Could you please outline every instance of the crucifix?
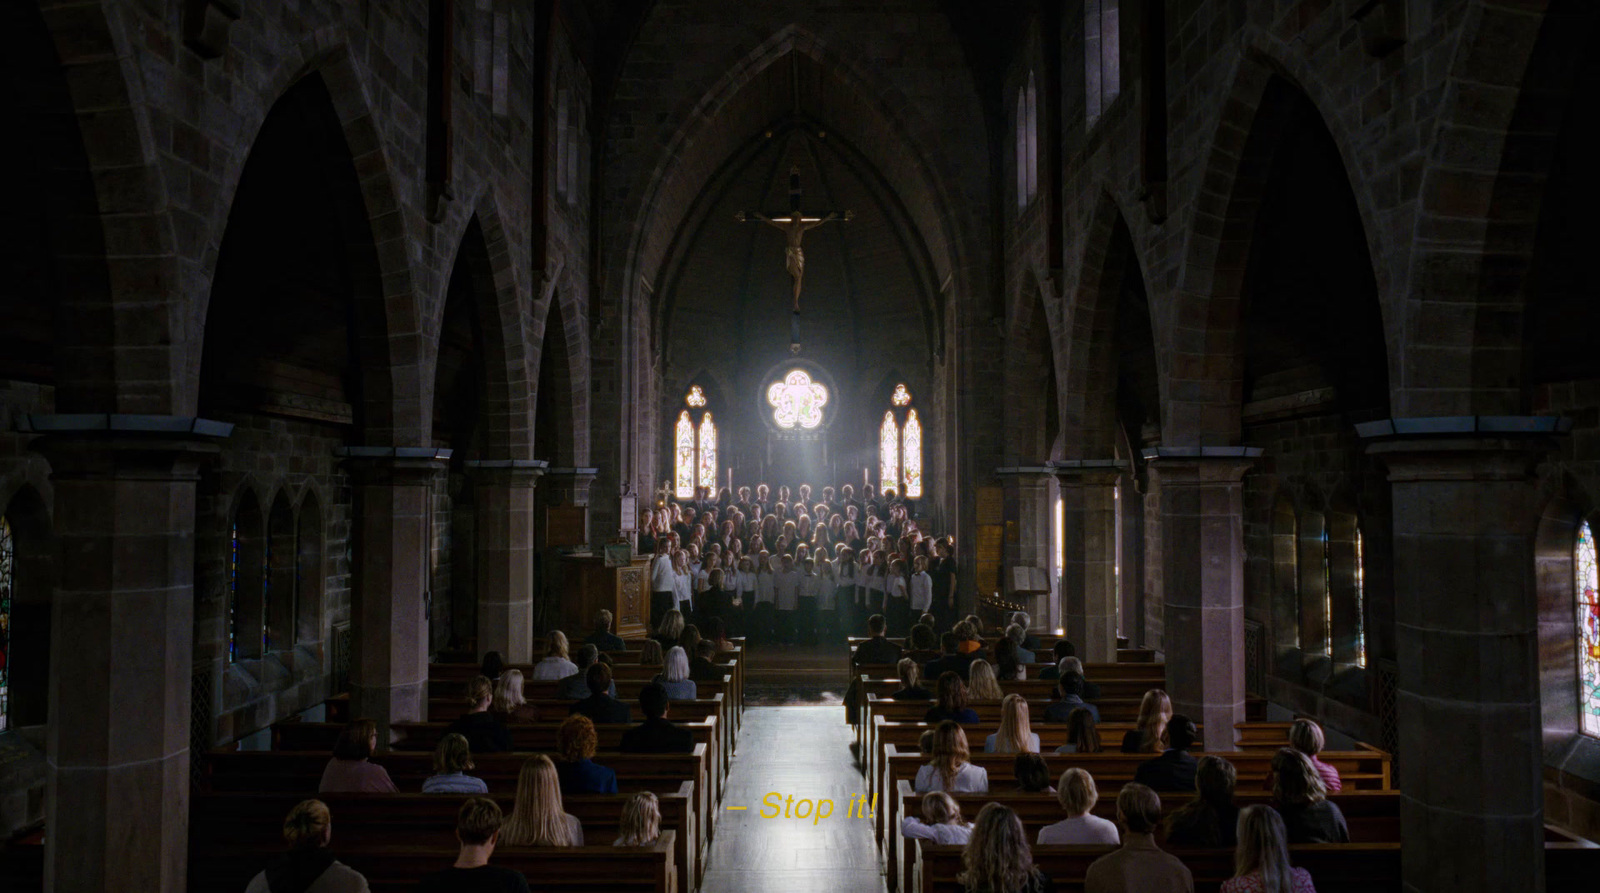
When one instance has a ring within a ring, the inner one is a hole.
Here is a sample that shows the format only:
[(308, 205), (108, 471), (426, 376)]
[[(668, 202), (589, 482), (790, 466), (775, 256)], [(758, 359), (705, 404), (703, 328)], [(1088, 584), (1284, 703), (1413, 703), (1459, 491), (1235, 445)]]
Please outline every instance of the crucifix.
[(790, 208), (788, 214), (781, 216), (768, 216), (759, 212), (738, 212), (734, 218), (742, 223), (752, 218), (770, 225), (784, 233), (787, 241), (786, 256), (786, 267), (793, 280), (793, 305), (791, 327), (791, 354), (800, 353), (799, 326), (799, 303), (804, 267), (802, 240), (805, 232), (835, 220), (851, 221), (855, 215), (853, 211), (831, 211), (819, 216), (806, 216), (801, 210), (800, 170), (797, 165), (790, 171)]

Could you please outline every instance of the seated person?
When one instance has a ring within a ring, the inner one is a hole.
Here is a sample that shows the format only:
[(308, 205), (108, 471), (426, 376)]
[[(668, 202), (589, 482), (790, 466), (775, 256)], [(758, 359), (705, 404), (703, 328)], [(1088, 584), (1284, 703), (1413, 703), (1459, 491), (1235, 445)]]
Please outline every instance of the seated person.
[(913, 626), (908, 637), (908, 649), (903, 656), (911, 658), (921, 665), (940, 658), (939, 643), (938, 637), (933, 633), (934, 627), (932, 623), (928, 622)]
[(1040, 748), (1039, 736), (1031, 731), (1031, 727), (1028, 703), (1024, 697), (1018, 694), (1009, 694), (1002, 699), (1000, 724), (997, 732), (987, 736), (984, 748), (985, 753), (1038, 753)]
[(858, 646), (852, 658), (852, 664), (894, 664), (902, 657), (902, 648), (886, 638), (886, 618), (881, 614), (874, 614), (868, 620), (869, 639)]
[(667, 651), (664, 672), (656, 676), (653, 681), (667, 691), (669, 697), (673, 700), (694, 700), (697, 696), (697, 685), (689, 676), (689, 664), (684, 648), (680, 646), (674, 646)]
[(622, 651), (626, 649), (625, 642), (611, 631), (612, 622), (614, 618), (612, 612), (607, 609), (602, 608), (594, 615), (592, 631), (586, 640), (586, 644), (594, 645), (601, 652)]
[(1282, 816), (1290, 844), (1313, 843), (1347, 843), (1350, 839), (1347, 824), (1340, 808), (1326, 799), (1326, 789), (1319, 774), (1306, 756), (1294, 748), (1282, 748), (1274, 756), (1271, 766), (1274, 777), (1273, 805)]
[(674, 608), (669, 610), (663, 615), (656, 633), (651, 639), (659, 644), (663, 652), (668, 649), (677, 645), (686, 625), (686, 621), (681, 610)]
[(1040, 647), (1040, 639), (1029, 631), (1031, 624), (1031, 617), (1027, 612), (1018, 611), (1013, 613), (1010, 619), (1010, 624), (1018, 626), (1024, 633), (1024, 637), (1018, 644), (1030, 652), (1037, 652)]
[(712, 617), (707, 621), (705, 639), (711, 642), (717, 651), (732, 651), (736, 649), (736, 644), (727, 637), (727, 623), (720, 617)]
[[(577, 673), (562, 679), (557, 686), (556, 697), (564, 699), (577, 700), (587, 697), (589, 693), (587, 685), (587, 670), (599, 660), (599, 650), (589, 643), (579, 647), (576, 656)], [(614, 684), (607, 692), (614, 697), (616, 693)]]
[(377, 746), (376, 723), (370, 719), (358, 719), (346, 725), (335, 744), (332, 756), (321, 778), (318, 789), (319, 793), (398, 793), (398, 789), (382, 766), (368, 762)]
[(642, 687), (639, 702), (646, 719), (637, 726), (624, 734), (620, 742), (619, 751), (627, 753), (688, 753), (694, 750), (693, 733), (667, 720), (670, 698), (667, 692), (661, 685), (653, 683)]
[(971, 835), (972, 826), (964, 821), (958, 804), (949, 794), (942, 791), (934, 791), (922, 797), (921, 818), (907, 816), (902, 823), (902, 835), (909, 839), (926, 839), (942, 845), (966, 845)]
[(1017, 791), (1024, 793), (1055, 793), (1055, 789), (1051, 784), (1048, 764), (1038, 753), (1028, 752), (1018, 752), (1014, 761), (1013, 770), (1017, 783)]
[(976, 617), (970, 617), (956, 624), (953, 630), (958, 640), (957, 650), (958, 654), (970, 656), (974, 659), (988, 660), (987, 651), (980, 631), (982, 627)]
[(975, 659), (973, 655), (963, 655), (958, 652), (959, 640), (954, 631), (942, 634), (940, 641), (943, 652), (943, 656), (926, 664), (923, 668), (923, 677), (927, 679), (938, 679), (946, 672), (954, 672), (965, 682), (968, 678), (970, 666)]
[(1058, 678), (1054, 692), (1056, 699), (1046, 706), (1045, 721), (1053, 723), (1067, 722), (1072, 712), (1079, 709), (1087, 710), (1094, 721), (1098, 724), (1100, 717), (1098, 707), (1086, 701), (1083, 696), (1085, 684), (1084, 678), (1076, 673), (1068, 673)]
[(1233, 803), (1237, 776), (1235, 767), (1223, 757), (1207, 755), (1199, 759), (1196, 775), (1196, 797), (1170, 815), (1166, 823), (1166, 842), (1173, 847), (1226, 847), (1235, 845), (1239, 808)]
[(932, 791), (965, 792), (988, 792), (987, 770), (970, 763), (970, 752), (966, 736), (959, 724), (947, 720), (940, 723), (934, 731), (933, 753), (929, 763), (918, 769), (913, 788), (920, 793)]
[(486, 677), (478, 676), (467, 683), (467, 698), (469, 710), (450, 725), (447, 731), (461, 734), (468, 742), (473, 753), (505, 752), (511, 750), (511, 740), (509, 732), (503, 722), (489, 710), (492, 700), (492, 691), (490, 683)]
[(484, 797), (474, 797), (465, 801), (458, 812), (456, 833), (460, 846), (458, 857), (452, 867), (425, 877), (419, 887), (419, 893), (530, 893), (526, 877), (521, 872), (487, 864), (498, 842), (504, 817), (500, 808), (494, 800)]
[(964, 889), (970, 893), (978, 891), (1004, 891), (1008, 893), (1050, 893), (1056, 888), (1051, 880), (1035, 865), (1022, 822), (1015, 811), (999, 803), (989, 802), (980, 809), (968, 844), (962, 855)]
[(1055, 679), (1060, 677), (1060, 663), (1063, 659), (1075, 656), (1075, 650), (1073, 644), (1065, 638), (1059, 638), (1052, 647), (1052, 657), (1050, 662), (1054, 665), (1041, 670), (1039, 679)]
[(720, 682), (725, 676), (723, 669), (716, 664), (714, 659), (717, 653), (717, 647), (710, 639), (702, 639), (695, 647), (695, 653), (690, 661), (689, 672), (689, 678), (696, 682)]
[(497, 651), (490, 651), (485, 654), (481, 664), (481, 674), (493, 682), (498, 680), (505, 667), (503, 656)]
[(969, 676), (967, 681), (969, 697), (974, 700), (999, 701), (1004, 697), (1004, 691), (999, 684), (993, 665), (982, 659), (973, 661), (970, 665)]
[(1265, 804), (1253, 804), (1241, 811), (1238, 826), (1234, 877), (1222, 883), (1221, 893), (1261, 893), (1265, 891), (1288, 891), (1292, 893), (1315, 893), (1311, 875), (1306, 869), (1292, 867), (1289, 858), (1284, 822), (1275, 810)]
[(605, 663), (597, 662), (586, 671), (586, 682), (590, 693), (588, 697), (573, 704), (568, 715), (584, 715), (597, 724), (625, 724), (631, 721), (631, 712), (629, 706), (610, 695), (608, 691), (615, 691), (611, 668)]
[(520, 722), (525, 724), (539, 721), (539, 712), (536, 706), (527, 702), (524, 693), (524, 677), (520, 670), (512, 668), (502, 672), (499, 681), (495, 683), (491, 711), (504, 723)]
[(361, 874), (337, 861), (327, 849), (331, 836), (331, 817), (328, 807), (320, 800), (308, 799), (293, 807), (284, 821), (282, 835), (289, 848), (288, 852), (270, 862), (265, 870), (253, 877), (246, 889), (246, 893), (277, 893), (290, 890), (314, 890), (318, 893), (368, 893), (368, 884)]
[(1013, 643), (1016, 649), (1016, 657), (1019, 663), (1026, 664), (1035, 662), (1035, 652), (1025, 646), (1026, 634), (1026, 628), (1014, 622), (1005, 629), (1005, 637)]
[(1153, 834), (1161, 819), (1161, 802), (1158, 794), (1141, 784), (1130, 783), (1123, 786), (1117, 798), (1117, 819), (1123, 830), (1121, 848), (1096, 860), (1088, 868), (1085, 878), (1084, 893), (1195, 893), (1193, 874), (1181, 861), (1156, 845)]
[(500, 843), (507, 846), (547, 846), (564, 847), (585, 845), (581, 821), (564, 810), (558, 775), (554, 763), (545, 754), (537, 754), (524, 762), (519, 776), (513, 811), (501, 829)]
[(597, 735), (594, 725), (585, 715), (571, 715), (563, 722), (557, 733), (557, 749), (561, 758), (556, 767), (562, 795), (593, 794), (618, 794), (617, 776), (614, 770), (595, 764), (592, 760), (597, 748)]
[(532, 667), (532, 678), (541, 681), (551, 681), (564, 679), (577, 673), (579, 668), (569, 658), (569, 646), (565, 635), (559, 630), (550, 632), (547, 655)]
[(1135, 772), (1134, 780), (1159, 792), (1188, 792), (1196, 790), (1197, 759), (1188, 752), (1199, 736), (1195, 724), (1184, 715), (1176, 714), (1170, 720), (1167, 727), (1169, 746), (1162, 754), (1141, 764)]
[(1098, 753), (1103, 750), (1094, 715), (1087, 705), (1073, 709), (1067, 716), (1067, 741), (1056, 750), (1056, 754), (1083, 753)]
[(664, 656), (665, 652), (660, 643), (654, 639), (641, 641), (639, 665), (645, 667), (662, 667), (664, 663)]
[(923, 721), (930, 723), (945, 721), (976, 723), (980, 721), (978, 714), (967, 706), (967, 688), (959, 675), (953, 671), (947, 671), (939, 677), (937, 687), (937, 704), (929, 709), (924, 716)]
[(1325, 746), (1324, 734), (1318, 724), (1308, 719), (1300, 718), (1292, 723), (1289, 732), (1289, 745), (1307, 757), (1322, 779), (1328, 793), (1336, 793), (1342, 790), (1342, 784), (1338, 769), (1320, 760), (1318, 756)]
[(1092, 776), (1085, 768), (1073, 767), (1063, 772), (1058, 783), (1058, 802), (1067, 817), (1063, 820), (1041, 828), (1037, 837), (1038, 845), (1118, 845), (1121, 841), (1116, 824), (1109, 820), (1092, 815), (1091, 811), (1098, 800), (1098, 792)]
[(655, 793), (646, 791), (632, 795), (623, 806), (619, 823), (619, 835), (613, 846), (651, 846), (660, 839), (660, 821), (659, 798)]
[(901, 687), (889, 696), (895, 700), (934, 700), (934, 694), (921, 686), (920, 668), (915, 660), (910, 656), (900, 659), (897, 665), (897, 671)]
[(441, 739), (433, 758), (434, 774), (423, 781), (421, 793), (487, 793), (487, 785), (482, 779), (467, 775), (464, 771), (474, 768), (469, 744), (461, 734), (447, 733)]
[(1017, 658), (1017, 645), (1009, 638), (1002, 638), (995, 646), (995, 670), (998, 681), (1014, 681), (1026, 679), (1026, 668)]
[(1055, 668), (1057, 672), (1057, 678), (1068, 673), (1074, 673), (1085, 677), (1083, 696), (1085, 700), (1093, 702), (1101, 697), (1100, 687), (1092, 681), (1088, 680), (1082, 663), (1079, 658), (1069, 656), (1058, 663)]
[(1167, 747), (1167, 726), (1172, 715), (1171, 699), (1163, 689), (1149, 689), (1143, 695), (1135, 723), (1136, 728), (1125, 733), (1120, 750), (1124, 753), (1160, 753)]

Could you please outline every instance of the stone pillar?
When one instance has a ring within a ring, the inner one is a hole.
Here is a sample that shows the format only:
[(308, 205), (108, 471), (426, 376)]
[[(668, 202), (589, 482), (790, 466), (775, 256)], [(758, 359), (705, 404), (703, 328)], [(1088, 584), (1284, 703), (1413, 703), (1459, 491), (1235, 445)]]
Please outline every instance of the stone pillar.
[(597, 476), (598, 468), (549, 468), (546, 472), (546, 488), (547, 498), (551, 505), (588, 506), (590, 498), (590, 488)]
[[(1400, 438), (1377, 440), (1367, 448), (1387, 464), (1392, 485), (1396, 626), (1404, 889), (1414, 891), (1542, 890), (1544, 886), (1542, 759), (1534, 542), (1540, 501), (1532, 470), (1553, 444), (1543, 436), (1499, 437), (1475, 433), (1423, 438), (1403, 436), (1404, 430), (1426, 420), (1396, 420), (1364, 426), (1364, 436), (1402, 430)], [(1492, 428), (1488, 419), (1467, 421), (1469, 430)]]
[(1163, 608), (1163, 645), (1173, 709), (1204, 725), (1208, 751), (1233, 749), (1233, 726), (1245, 718), (1244, 567), (1241, 478), (1261, 452), (1258, 448), (1218, 447), (1214, 448), (1159, 448), (1145, 452), (1158, 501), (1160, 532), (1160, 580)]
[(200, 463), (217, 449), (211, 437), (230, 434), (231, 425), (168, 416), (33, 416), (29, 424), (45, 435), (33, 445), (51, 461), (55, 503), (54, 528), (64, 561), (52, 606), (49, 694), (46, 889), (64, 891), (185, 891), (190, 779), (190, 689), (192, 665), (195, 495)]
[(350, 679), (354, 716), (374, 719), (380, 730), (380, 747), (387, 748), (386, 730), (391, 722), (426, 720), (429, 643), (425, 596), (428, 585), (432, 479), (443, 470), (450, 451), (427, 448), (350, 447), (342, 451), (355, 486), (355, 575), (352, 611), (353, 639)]
[(1117, 653), (1116, 485), (1120, 471), (1115, 460), (1076, 460), (1051, 465), (1059, 485), (1063, 508), (1061, 586), (1066, 635), (1085, 662), (1115, 662)]
[(536, 460), (485, 460), (465, 463), (475, 489), (477, 521), (477, 648), (480, 656), (489, 651), (499, 651), (508, 663), (521, 664), (532, 663), (534, 563), (534, 489), (547, 464)]

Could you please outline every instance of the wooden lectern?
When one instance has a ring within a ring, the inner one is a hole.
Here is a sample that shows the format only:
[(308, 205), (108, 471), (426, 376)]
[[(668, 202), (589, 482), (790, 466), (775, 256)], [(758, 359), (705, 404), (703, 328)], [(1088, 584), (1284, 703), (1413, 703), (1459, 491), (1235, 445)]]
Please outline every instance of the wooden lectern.
[(570, 633), (587, 633), (592, 627), (594, 614), (601, 608), (610, 609), (615, 617), (613, 631), (623, 638), (642, 638), (648, 636), (651, 630), (649, 578), (649, 556), (634, 557), (626, 566), (607, 567), (603, 554), (563, 555), (559, 560), (561, 571), (558, 589), (560, 609), (558, 616), (559, 628)]

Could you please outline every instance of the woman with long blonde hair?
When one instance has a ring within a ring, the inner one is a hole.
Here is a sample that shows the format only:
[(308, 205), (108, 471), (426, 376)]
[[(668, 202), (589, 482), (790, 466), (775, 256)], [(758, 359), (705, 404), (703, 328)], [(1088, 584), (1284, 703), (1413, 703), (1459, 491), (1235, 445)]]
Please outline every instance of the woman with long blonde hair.
[(494, 688), (491, 711), (501, 717), (502, 721), (531, 723), (539, 721), (539, 714), (536, 706), (527, 702), (524, 693), (524, 677), (521, 671), (513, 668), (504, 671)]
[(620, 835), (613, 846), (649, 846), (656, 843), (660, 835), (660, 820), (659, 799), (654, 792), (643, 792), (632, 795), (624, 804), (621, 814), (619, 826)]
[(584, 841), (581, 824), (576, 817), (564, 812), (559, 780), (555, 765), (548, 756), (540, 754), (527, 759), (520, 772), (513, 810), (500, 831), (500, 844), (506, 846), (582, 846)]
[(946, 845), (965, 845), (970, 839), (972, 826), (964, 820), (958, 803), (947, 793), (940, 791), (923, 795), (920, 818), (909, 816), (902, 821), (902, 835), (909, 839), (924, 839)]
[(963, 870), (958, 878), (968, 893), (1040, 893), (1053, 889), (1052, 882), (1035, 866), (1021, 820), (1013, 810), (1000, 804), (990, 802), (980, 810), (962, 857)]
[(986, 769), (970, 764), (970, 749), (965, 733), (959, 724), (948, 720), (940, 723), (934, 731), (931, 761), (918, 769), (914, 785), (915, 790), (920, 793), (943, 790), (949, 792), (988, 792), (988, 781)]
[(1136, 721), (1136, 728), (1125, 733), (1121, 749), (1124, 753), (1162, 752), (1166, 742), (1166, 727), (1172, 715), (1171, 699), (1162, 689), (1150, 689), (1143, 695)]
[(1235, 873), (1233, 878), (1224, 882), (1221, 888), (1222, 893), (1316, 893), (1307, 869), (1290, 867), (1285, 825), (1278, 812), (1266, 804), (1253, 804), (1240, 811), (1237, 827), (1238, 841), (1235, 850)]
[(547, 655), (532, 668), (532, 679), (549, 681), (563, 679), (578, 672), (578, 666), (570, 659), (568, 641), (564, 633), (556, 629), (549, 634)]
[(1039, 753), (1041, 748), (1038, 734), (1031, 732), (1030, 713), (1026, 699), (1018, 694), (1005, 695), (1002, 701), (1000, 726), (997, 732), (987, 736), (984, 749), (988, 753)]
[(1000, 685), (993, 665), (984, 660), (980, 659), (972, 662), (969, 669), (968, 690), (970, 697), (975, 700), (990, 700), (997, 701), (1003, 699), (1005, 695)]
[(681, 611), (677, 609), (671, 609), (663, 616), (658, 626), (654, 639), (661, 644), (663, 649), (668, 649), (679, 644), (679, 640), (683, 633), (686, 625), (684, 617)]

